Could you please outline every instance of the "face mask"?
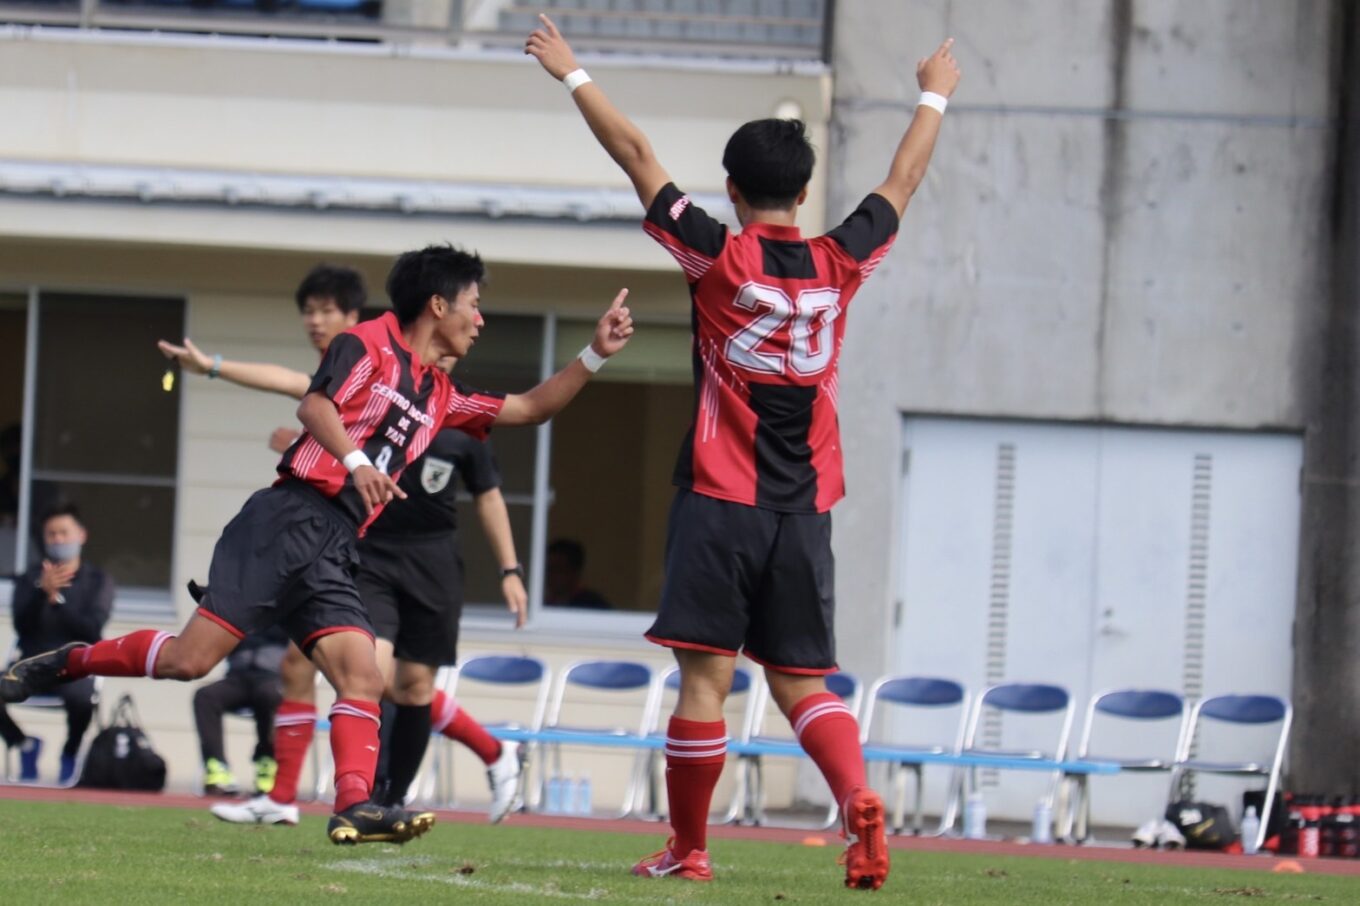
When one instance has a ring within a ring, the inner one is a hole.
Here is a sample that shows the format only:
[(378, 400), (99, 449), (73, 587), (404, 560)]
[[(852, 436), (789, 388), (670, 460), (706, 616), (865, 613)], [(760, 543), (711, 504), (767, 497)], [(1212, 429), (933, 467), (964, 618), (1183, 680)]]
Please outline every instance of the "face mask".
[(82, 547), (81, 542), (67, 542), (46, 544), (45, 548), (48, 558), (55, 562), (66, 562), (79, 558)]

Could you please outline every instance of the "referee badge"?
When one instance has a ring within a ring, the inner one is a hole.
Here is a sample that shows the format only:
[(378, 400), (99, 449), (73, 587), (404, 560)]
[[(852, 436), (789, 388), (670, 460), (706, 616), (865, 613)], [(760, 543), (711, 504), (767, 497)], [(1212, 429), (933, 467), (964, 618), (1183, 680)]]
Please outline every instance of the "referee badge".
[(455, 469), (454, 463), (433, 457), (427, 456), (424, 461), (420, 477), (423, 489), (430, 494), (437, 494), (447, 487)]

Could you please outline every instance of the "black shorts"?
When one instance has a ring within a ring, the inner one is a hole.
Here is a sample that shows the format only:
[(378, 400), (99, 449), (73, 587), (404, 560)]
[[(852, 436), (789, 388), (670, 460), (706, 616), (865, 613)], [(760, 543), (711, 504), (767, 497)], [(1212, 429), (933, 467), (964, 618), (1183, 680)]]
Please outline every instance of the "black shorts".
[(223, 531), (215, 547), (209, 573), (209, 584), (198, 611), (240, 637), (280, 624), (304, 653), (321, 636), (340, 631), (355, 630), (373, 636), (370, 622), (356, 590), (354, 576), (359, 561), (355, 549), (356, 527), (320, 493), (300, 482), (289, 482), (255, 493)]
[(782, 672), (817, 675), (835, 672), (834, 611), (834, 563), (831, 547), (831, 514), (791, 514), (720, 500), (683, 489), (678, 491), (670, 511), (665, 561), (665, 579), (659, 613), (645, 637), (658, 644), (735, 656), (740, 651), (758, 663)]
[(456, 663), (457, 640), (462, 609), (463, 567), (454, 533), (443, 533), (433, 536), (392, 536), (370, 535), (359, 542), (360, 565), (357, 581), (360, 596), (366, 607), (378, 637), (393, 642), (395, 656), (402, 660), (437, 667)]

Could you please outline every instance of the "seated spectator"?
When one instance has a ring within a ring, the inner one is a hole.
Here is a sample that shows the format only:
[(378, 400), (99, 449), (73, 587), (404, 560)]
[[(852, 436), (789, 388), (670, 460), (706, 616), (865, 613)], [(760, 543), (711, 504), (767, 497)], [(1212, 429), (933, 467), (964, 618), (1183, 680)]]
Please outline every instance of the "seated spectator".
[[(92, 643), (98, 641), (112, 610), (115, 588), (113, 580), (100, 569), (82, 561), (81, 551), (89, 536), (75, 507), (66, 503), (49, 510), (41, 520), (44, 559), (15, 580), (11, 608), (20, 656), (32, 656), (75, 641)], [(66, 785), (74, 782), (78, 752), (94, 713), (95, 678), (88, 677), (56, 687), (52, 694), (62, 699), (67, 715), (68, 732), (60, 760), (59, 784)], [(0, 703), (0, 735), (9, 747), (20, 749), (21, 781), (37, 781), (42, 740), (25, 734)]]
[(561, 538), (552, 542), (548, 547), (544, 586), (544, 603), (548, 605), (565, 606), (587, 609), (612, 609), (611, 603), (598, 592), (588, 588), (583, 583), (583, 573), (585, 562), (585, 549), (580, 543), (571, 539)]
[(282, 699), (280, 667), (290, 639), (280, 625), (262, 632), (247, 636), (227, 658), (227, 675), (220, 680), (201, 686), (194, 695), (193, 704), (204, 767), (204, 795), (235, 795), (240, 791), (225, 755), (223, 728), (223, 716), (225, 712), (249, 708), (256, 724), (257, 742), (254, 752), (254, 794), (263, 796), (272, 790), (277, 769), (273, 746), (273, 725), (276, 712)]

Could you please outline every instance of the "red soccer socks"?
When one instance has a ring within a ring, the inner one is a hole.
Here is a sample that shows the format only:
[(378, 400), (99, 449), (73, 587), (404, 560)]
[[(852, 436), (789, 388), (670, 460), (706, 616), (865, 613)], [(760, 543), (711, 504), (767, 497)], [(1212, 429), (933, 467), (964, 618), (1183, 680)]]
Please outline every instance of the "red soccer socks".
[(119, 677), (155, 676), (155, 662), (165, 642), (175, 637), (172, 633), (148, 629), (74, 649), (67, 658), (66, 674), (74, 679), (92, 675)]
[(829, 691), (807, 696), (796, 704), (788, 716), (801, 746), (818, 767), (830, 786), (837, 803), (841, 803), (853, 788), (867, 785), (857, 721), (841, 699)]
[(317, 716), (315, 706), (311, 703), (284, 700), (280, 705), (275, 716), (275, 737), (274, 744), (277, 769), (274, 786), (268, 797), (278, 804), (290, 804), (295, 801), (303, 763), (313, 738)]
[(379, 703), (347, 698), (337, 700), (329, 712), (331, 727), (330, 737), (335, 769), (335, 797), (334, 812), (339, 813), (358, 803), (368, 800), (371, 794), (378, 756), (380, 723), (381, 723)]
[(467, 746), (488, 766), (496, 762), (502, 750), (500, 741), (491, 736), (482, 725), (457, 704), (456, 700), (437, 689), (430, 705), (431, 717), (431, 730)]
[(706, 851), (706, 832), (712, 796), (726, 760), (727, 740), (724, 721), (702, 722), (673, 717), (669, 721), (665, 748), (667, 789), (671, 823), (675, 836), (669, 850), (683, 860), (693, 851)]

